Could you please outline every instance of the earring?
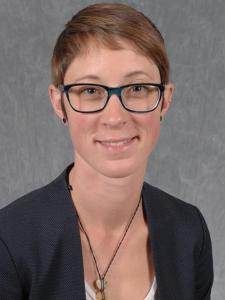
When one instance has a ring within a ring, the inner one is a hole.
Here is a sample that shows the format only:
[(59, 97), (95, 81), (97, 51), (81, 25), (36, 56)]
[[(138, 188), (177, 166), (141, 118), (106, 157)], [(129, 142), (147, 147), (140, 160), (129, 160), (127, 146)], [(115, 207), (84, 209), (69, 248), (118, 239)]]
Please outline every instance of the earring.
[(64, 125), (65, 125), (67, 121), (65, 117), (63, 117), (62, 121)]
[(160, 121), (162, 121), (162, 116), (160, 116)]

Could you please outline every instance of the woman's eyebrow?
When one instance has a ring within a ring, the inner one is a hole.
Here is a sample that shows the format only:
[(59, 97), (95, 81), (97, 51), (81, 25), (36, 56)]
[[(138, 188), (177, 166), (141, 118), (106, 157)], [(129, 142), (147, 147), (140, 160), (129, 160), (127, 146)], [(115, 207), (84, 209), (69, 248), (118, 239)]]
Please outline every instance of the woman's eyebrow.
[(100, 80), (100, 77), (96, 75), (92, 74), (87, 74), (87, 75), (77, 78), (73, 81), (74, 83), (79, 82), (83, 80)]
[[(145, 72), (141, 70), (136, 70), (131, 72), (130, 72), (124, 75), (125, 80), (126, 79), (130, 79), (128, 78), (134, 77), (139, 75), (143, 75), (147, 77), (151, 80), (155, 79), (154, 78), (150, 73)], [(77, 82), (84, 80), (94, 80), (98, 81), (102, 79), (98, 76), (93, 74), (87, 74), (87, 75), (77, 78), (74, 80), (74, 83)]]
[(134, 77), (139, 75), (143, 75), (147, 77), (151, 80), (155, 79), (153, 78), (155, 77), (151, 76), (151, 74), (141, 70), (135, 70), (137, 71), (133, 71), (129, 73), (124, 76), (126, 78)]
[(139, 71), (138, 69), (137, 71), (133, 71), (125, 75), (124, 77), (130, 77), (138, 75), (144, 75), (149, 76), (149, 73), (147, 73), (141, 70)]

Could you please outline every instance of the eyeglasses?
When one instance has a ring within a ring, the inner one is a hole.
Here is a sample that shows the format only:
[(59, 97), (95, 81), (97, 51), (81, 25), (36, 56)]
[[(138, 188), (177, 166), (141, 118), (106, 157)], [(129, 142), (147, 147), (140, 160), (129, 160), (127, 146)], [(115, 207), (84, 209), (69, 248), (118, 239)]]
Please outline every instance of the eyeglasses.
[(135, 83), (118, 87), (113, 88), (98, 84), (86, 83), (78, 83), (80, 84), (59, 85), (58, 88), (62, 93), (65, 93), (69, 103), (72, 109), (78, 112), (85, 113), (91, 113), (98, 112), (104, 109), (109, 101), (110, 97), (114, 94), (118, 96), (122, 106), (128, 111), (138, 113), (144, 113), (153, 111), (157, 108), (162, 97), (165, 89), (165, 85), (163, 83), (159, 84), (153, 83)]

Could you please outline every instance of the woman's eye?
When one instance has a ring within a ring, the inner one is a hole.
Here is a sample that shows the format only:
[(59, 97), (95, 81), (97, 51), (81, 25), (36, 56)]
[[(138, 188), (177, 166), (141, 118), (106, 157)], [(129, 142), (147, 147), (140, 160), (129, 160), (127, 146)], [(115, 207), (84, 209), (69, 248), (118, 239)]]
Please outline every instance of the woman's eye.
[(82, 93), (91, 94), (95, 94), (96, 93), (96, 89), (94, 88), (86, 88), (88, 89), (84, 89), (82, 92)]
[(146, 88), (145, 87), (141, 85), (136, 85), (138, 86), (133, 86), (131, 92), (134, 93), (142, 93), (146, 92)]
[(132, 90), (135, 92), (140, 92), (144, 90), (144, 87), (142, 86), (136, 85), (138, 86), (133, 86)]

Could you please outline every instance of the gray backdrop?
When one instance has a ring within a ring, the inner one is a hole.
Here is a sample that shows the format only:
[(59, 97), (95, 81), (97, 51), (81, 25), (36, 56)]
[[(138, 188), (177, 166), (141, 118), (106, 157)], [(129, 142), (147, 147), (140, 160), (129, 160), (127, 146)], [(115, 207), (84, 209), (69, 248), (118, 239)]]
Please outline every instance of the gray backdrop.
[[(149, 163), (147, 178), (149, 182), (186, 201), (197, 205), (205, 217), (212, 237), (215, 272), (215, 280), (212, 299), (217, 300), (225, 299), (225, 195), (225, 37), (225, 0), (152, 0), (132, 1), (120, 1), (129, 3), (146, 13), (157, 25), (165, 37), (171, 63), (171, 77), (176, 87), (173, 104), (163, 123), (160, 141)], [(58, 175), (72, 159), (72, 149), (67, 131), (54, 115), (48, 100), (47, 88), (50, 81), (50, 58), (55, 40), (63, 25), (78, 9), (97, 1), (51, 0), (0, 0), (0, 142), (0, 163), (1, 167), (0, 180), (0, 207), (4, 206), (23, 194), (48, 182)]]

